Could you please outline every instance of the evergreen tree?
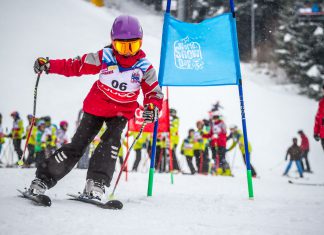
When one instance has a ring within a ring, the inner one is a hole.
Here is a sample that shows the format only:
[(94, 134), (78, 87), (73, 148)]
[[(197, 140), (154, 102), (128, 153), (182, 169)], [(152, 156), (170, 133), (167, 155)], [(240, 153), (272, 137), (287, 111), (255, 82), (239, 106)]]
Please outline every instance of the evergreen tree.
[(280, 25), (276, 33), (276, 44), (275, 57), (277, 62), (285, 71), (289, 80), (294, 83), (300, 84), (301, 88), (301, 93), (306, 94), (311, 97), (317, 98), (321, 95), (319, 91), (324, 79), (324, 45), (323, 22), (314, 20), (312, 17), (304, 18), (299, 15), (295, 5), (299, 3), (302, 5), (303, 1), (290, 2), (285, 4), (283, 11), (280, 12), (279, 21)]

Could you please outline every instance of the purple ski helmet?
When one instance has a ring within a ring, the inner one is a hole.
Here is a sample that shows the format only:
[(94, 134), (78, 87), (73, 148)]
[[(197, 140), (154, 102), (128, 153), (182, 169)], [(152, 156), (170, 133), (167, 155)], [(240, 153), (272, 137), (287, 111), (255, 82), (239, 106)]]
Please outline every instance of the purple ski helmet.
[(132, 39), (142, 39), (143, 35), (143, 31), (141, 26), (137, 18), (127, 15), (121, 15), (116, 18), (113, 24), (111, 31), (111, 39), (114, 40), (119, 39), (123, 40)]

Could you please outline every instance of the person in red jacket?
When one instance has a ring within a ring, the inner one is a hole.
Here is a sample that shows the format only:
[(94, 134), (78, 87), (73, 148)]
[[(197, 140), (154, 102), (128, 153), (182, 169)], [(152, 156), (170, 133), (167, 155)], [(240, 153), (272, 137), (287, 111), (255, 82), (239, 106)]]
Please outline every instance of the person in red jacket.
[[(309, 141), (307, 137), (303, 131), (301, 130), (299, 130), (298, 133), (300, 135), (301, 141), (300, 147), (302, 151), (301, 161), (301, 165), (304, 172), (312, 173), (308, 159), (309, 147)], [(306, 170), (304, 166), (303, 160), (305, 160), (306, 168)]]
[[(319, 104), (317, 112), (315, 117), (314, 132), (314, 139), (317, 141), (321, 140), (321, 143), (324, 151), (324, 96), (319, 102)], [(324, 94), (324, 84), (322, 87), (322, 91)]]
[(44, 194), (46, 190), (52, 187), (72, 169), (82, 156), (88, 146), (99, 131), (105, 122), (107, 128), (91, 158), (87, 174), (84, 196), (100, 200), (105, 192), (105, 186), (109, 187), (115, 170), (116, 161), (121, 144), (121, 134), (128, 120), (133, 117), (136, 109), (139, 105), (137, 99), (141, 89), (144, 97), (144, 107), (143, 118), (146, 123), (151, 123), (156, 121), (158, 117), (158, 111), (162, 108), (163, 94), (158, 82), (156, 72), (144, 53), (141, 49), (143, 34), (142, 28), (138, 20), (131, 16), (123, 15), (116, 18), (111, 29), (111, 35), (112, 45), (106, 47), (95, 53), (89, 53), (73, 59), (62, 59), (50, 60), (43, 58), (38, 58), (35, 62), (34, 69), (37, 74), (43, 72), (63, 75), (67, 77), (74, 76), (80, 76), (88, 74), (99, 74), (99, 78), (93, 85), (83, 103), (84, 115), (70, 143), (65, 144), (39, 166), (36, 172), (36, 177), (32, 182), (28, 192), (35, 194)]
[(213, 115), (212, 119), (210, 132), (208, 134), (204, 134), (203, 137), (208, 138), (210, 138), (210, 142), (212, 153), (212, 157), (216, 163), (216, 169), (218, 174), (229, 175), (231, 175), (231, 173), (229, 165), (227, 162), (225, 157), (226, 151), (227, 133), (226, 126), (225, 122), (222, 120), (220, 115)]

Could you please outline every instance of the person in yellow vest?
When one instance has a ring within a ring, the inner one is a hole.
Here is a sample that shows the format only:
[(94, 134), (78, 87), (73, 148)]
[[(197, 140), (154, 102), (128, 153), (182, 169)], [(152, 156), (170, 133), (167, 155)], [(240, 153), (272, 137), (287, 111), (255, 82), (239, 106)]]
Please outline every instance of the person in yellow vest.
[[(237, 144), (239, 145), (239, 148), (242, 154), (243, 159), (246, 166), (245, 152), (244, 141), (244, 137), (242, 131), (238, 129), (239, 128), (235, 125), (232, 125), (230, 128), (230, 134), (227, 138), (227, 140), (233, 139), (232, 140), (232, 144), (227, 151), (232, 151), (230, 150), (234, 149)], [(251, 163), (251, 169), (252, 175), (253, 177), (257, 177), (257, 174), (254, 168)], [(248, 150), (251, 157), (252, 147), (249, 141), (248, 146)]]
[(46, 156), (48, 157), (53, 154), (56, 149), (56, 143), (57, 135), (56, 137), (57, 128), (55, 125), (51, 123), (51, 118), (50, 116), (46, 116), (42, 118), (45, 122), (46, 126), (45, 130), (46, 142)]
[(177, 112), (175, 109), (171, 108), (170, 111), (170, 125), (171, 145), (173, 161), (173, 170), (179, 171), (180, 170), (176, 154), (176, 149), (179, 143), (179, 133), (178, 135), (179, 129), (179, 117), (177, 116)]
[(44, 121), (45, 120), (40, 119), (37, 123), (37, 129), (35, 139), (35, 159), (36, 167), (37, 167), (44, 161), (46, 157), (45, 153), (46, 147), (46, 138), (45, 133), (46, 125)]
[(159, 170), (159, 173), (165, 172), (167, 163), (166, 155), (167, 141), (166, 143), (168, 133), (158, 133), (157, 136), (156, 149), (156, 153), (155, 166), (156, 170)]
[(198, 172), (201, 173), (207, 174), (209, 165), (208, 152), (207, 146), (208, 144), (208, 138), (204, 138), (203, 135), (208, 133), (209, 131), (205, 128), (204, 123), (204, 122), (200, 120), (196, 122), (196, 125), (197, 129), (194, 134), (194, 143), (193, 147), (195, 160), (196, 160), (196, 167)]
[(14, 147), (14, 149), (16, 152), (18, 156), (18, 160), (20, 159), (23, 153), (22, 149), (21, 148), (21, 143), (24, 133), (24, 126), (23, 121), (20, 117), (18, 112), (16, 111), (15, 111), (11, 113), (11, 117), (13, 118), (13, 126), (11, 132), (7, 137), (12, 138)]
[[(122, 138), (121, 141), (121, 146), (118, 153), (119, 163), (120, 161), (120, 163), (121, 168), (124, 162), (124, 146), (127, 147), (127, 143), (128, 144), (125, 138)], [(125, 169), (122, 171), (126, 171), (128, 170), (125, 166)]]
[[(145, 148), (146, 148), (147, 143), (149, 140), (150, 134), (148, 133), (142, 133), (142, 134), (139, 139), (135, 143), (133, 148), (136, 154), (135, 160), (132, 169), (132, 171), (137, 172), (138, 170), (138, 166), (141, 160), (142, 154), (142, 149)], [(131, 132), (130, 131), (129, 136), (133, 136), (135, 138), (138, 134), (138, 132)]]
[[(5, 137), (4, 139), (5, 135), (2, 127), (2, 115), (0, 112), (0, 154), (1, 156), (2, 146), (5, 142)], [(1, 160), (0, 158), (0, 163), (2, 163)]]
[(181, 152), (186, 158), (191, 174), (195, 174), (196, 172), (196, 171), (193, 165), (192, 160), (194, 156), (194, 137), (195, 133), (194, 129), (190, 129), (188, 133), (188, 137), (185, 139), (184, 140), (181, 146)]
[[(27, 159), (25, 163), (25, 166), (28, 167), (33, 163), (35, 162), (35, 149), (36, 137), (37, 129), (36, 125), (34, 125), (29, 138), (27, 147), (28, 149), (28, 155)], [(25, 136), (27, 142), (28, 135), (31, 127), (32, 122), (33, 118), (33, 115), (29, 114), (28, 116), (27, 114), (28, 124), (26, 127), (26, 134)]]

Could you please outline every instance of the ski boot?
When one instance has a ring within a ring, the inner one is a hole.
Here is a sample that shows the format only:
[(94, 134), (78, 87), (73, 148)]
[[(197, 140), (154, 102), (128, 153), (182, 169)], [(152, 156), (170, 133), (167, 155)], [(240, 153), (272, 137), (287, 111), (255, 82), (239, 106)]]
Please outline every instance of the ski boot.
[(36, 178), (31, 182), (31, 184), (28, 190), (27, 190), (30, 195), (44, 195), (46, 191), (48, 188), (48, 187), (45, 182), (40, 179)]
[(222, 175), (225, 176), (232, 176), (231, 170), (229, 169), (225, 169), (225, 171), (223, 171)]
[(102, 181), (98, 181), (90, 179), (87, 179), (85, 187), (83, 194), (83, 196), (84, 196), (90, 199), (95, 199), (99, 201), (101, 201), (105, 193), (105, 189), (104, 184)]
[(216, 174), (217, 175), (223, 175), (224, 172), (222, 168), (220, 166), (218, 169), (217, 167)]

